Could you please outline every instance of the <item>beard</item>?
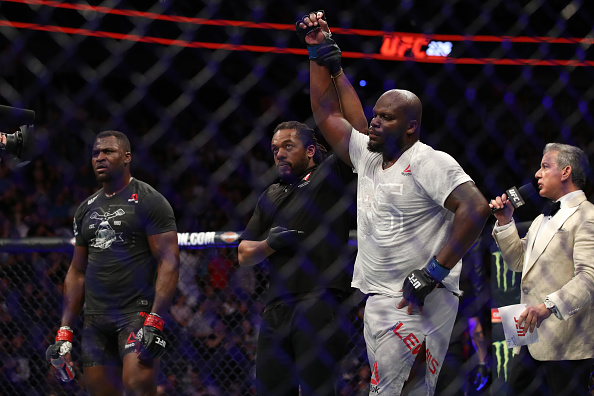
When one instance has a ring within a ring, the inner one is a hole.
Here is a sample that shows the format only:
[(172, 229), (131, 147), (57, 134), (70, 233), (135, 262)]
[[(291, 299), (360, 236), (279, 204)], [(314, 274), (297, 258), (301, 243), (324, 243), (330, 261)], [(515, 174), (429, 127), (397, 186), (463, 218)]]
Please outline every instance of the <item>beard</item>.
[(374, 141), (370, 140), (368, 142), (367, 148), (370, 152), (374, 153), (378, 153), (387, 156), (391, 156), (400, 151), (403, 143), (402, 138), (404, 132), (396, 134), (385, 134), (381, 137), (384, 137), (378, 141)]
[(293, 181), (294, 181), (295, 178), (293, 170), (291, 169), (292, 170), (281, 172), (279, 169), (279, 174), (280, 178), (289, 183)]
[(109, 175), (107, 174), (95, 174), (96, 180), (99, 184), (106, 182), (107, 182), (111, 179)]
[(281, 178), (287, 182), (291, 183), (295, 181), (302, 176), (304, 172), (308, 169), (308, 162), (307, 157), (303, 158), (305, 159), (294, 162), (290, 164), (290, 171), (281, 172), (279, 169), (279, 174)]
[(384, 146), (384, 144), (382, 143), (375, 143), (370, 140), (368, 143), (367, 147), (368, 151), (372, 152), (373, 153), (378, 153), (383, 154)]

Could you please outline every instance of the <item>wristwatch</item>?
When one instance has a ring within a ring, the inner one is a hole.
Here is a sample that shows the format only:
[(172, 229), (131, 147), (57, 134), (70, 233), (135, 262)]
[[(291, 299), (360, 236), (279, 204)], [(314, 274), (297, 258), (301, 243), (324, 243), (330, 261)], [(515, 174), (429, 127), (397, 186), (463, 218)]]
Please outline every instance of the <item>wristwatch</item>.
[(562, 317), (557, 308), (554, 302), (547, 296), (544, 302), (546, 308), (550, 310), (558, 319), (562, 319)]

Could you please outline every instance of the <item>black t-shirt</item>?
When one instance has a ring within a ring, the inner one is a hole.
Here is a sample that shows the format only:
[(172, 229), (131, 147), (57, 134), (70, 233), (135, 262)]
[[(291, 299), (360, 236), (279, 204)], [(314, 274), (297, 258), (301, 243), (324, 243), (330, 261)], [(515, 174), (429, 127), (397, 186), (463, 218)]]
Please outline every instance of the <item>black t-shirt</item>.
[(281, 249), (267, 258), (270, 264), (270, 284), (267, 301), (270, 302), (282, 296), (299, 295), (330, 289), (345, 291), (349, 290), (352, 276), (352, 254), (348, 248), (349, 232), (354, 214), (355, 180), (356, 176), (351, 169), (334, 155), (330, 155), (317, 166), (309, 170), (294, 183), (279, 182), (271, 185), (260, 197), (254, 213), (240, 239), (258, 241), (265, 240), (271, 227), (280, 226), (304, 232), (303, 236), (293, 247)]
[(85, 275), (85, 314), (116, 314), (151, 310), (155, 292), (154, 288), (157, 272), (157, 262), (151, 253), (147, 238), (149, 236), (176, 230), (176, 224), (172, 208), (165, 198), (151, 186), (134, 178), (123, 190), (111, 197), (106, 197), (102, 189), (89, 197), (77, 209), (74, 220), (74, 229), (76, 245), (88, 248), (88, 263)]

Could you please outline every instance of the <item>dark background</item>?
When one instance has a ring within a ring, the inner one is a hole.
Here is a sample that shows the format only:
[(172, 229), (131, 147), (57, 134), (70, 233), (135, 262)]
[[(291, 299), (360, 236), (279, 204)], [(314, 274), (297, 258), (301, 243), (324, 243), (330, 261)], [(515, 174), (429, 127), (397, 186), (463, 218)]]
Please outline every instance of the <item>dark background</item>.
[[(296, 119), (314, 126), (308, 98), (308, 60), (302, 55), (191, 48), (61, 33), (3, 27), (0, 31), (0, 103), (37, 111), (36, 126), (43, 139), (39, 157), (43, 167), (57, 167), (66, 188), (93, 185), (88, 150), (96, 131), (115, 128), (128, 133), (134, 146), (133, 174), (157, 187), (171, 200), (182, 222), (181, 231), (241, 229), (257, 195), (273, 176), (254, 175), (248, 163), (253, 160), (272, 165), (269, 144), (271, 131), (279, 121)], [(388, 88), (405, 88), (417, 94), (424, 104), (423, 141), (456, 157), (488, 199), (511, 186), (530, 182), (538, 167), (545, 142), (555, 141), (576, 144), (592, 155), (593, 120), (590, 111), (594, 94), (591, 67), (462, 65), (344, 58), (342, 65), (358, 90), (368, 115), (377, 97)], [(581, 38), (591, 36), (594, 14), (590, 5), (573, 3), (553, 1), (488, 2), (468, 1), (382, 2), (358, 1), (292, 4), (288, 2), (174, 1), (89, 2), (93, 5), (207, 19), (289, 24), (310, 10), (324, 8), (332, 27), (432, 34), (482, 35)], [(48, 26), (57, 26), (199, 42), (303, 48), (291, 30), (260, 29), (181, 23), (0, 1), (2, 19)], [(590, 44), (488, 43), (467, 41), (455, 42), (452, 56), (461, 58), (556, 59), (594, 60)], [(382, 36), (335, 35), (343, 50), (378, 54)], [(203, 223), (191, 202), (208, 200), (219, 218)], [(203, 193), (201, 197), (186, 191), (193, 185)], [(364, 88), (357, 85), (362, 78), (368, 83)]]
[[(180, 232), (243, 230), (261, 192), (277, 177), (270, 149), (271, 132), (280, 121), (299, 120), (315, 128), (309, 102), (309, 63), (307, 56), (269, 51), (260, 52), (176, 46), (108, 37), (100, 32), (195, 42), (302, 49), (292, 29), (267, 28), (270, 23), (289, 25), (311, 10), (325, 9), (331, 28), (358, 29), (405, 33), (572, 38), (593, 38), (594, 6), (585, 1), (497, 0), (292, 2), (268, 1), (116, 1), (64, 2), (62, 7), (0, 0), (0, 104), (36, 110), (36, 154), (32, 162), (24, 168), (10, 167), (6, 156), (0, 164), (0, 238), (72, 236), (72, 216), (80, 202), (97, 189), (90, 161), (90, 148), (97, 132), (109, 129), (121, 130), (131, 138), (133, 156), (132, 174), (163, 192), (174, 208)], [(469, 40), (455, 41), (452, 57), (484, 59), (486, 64), (429, 63), (344, 57), (342, 66), (356, 88), (368, 115), (380, 94), (391, 88), (408, 89), (419, 96), (424, 106), (421, 140), (457, 159), (489, 200), (512, 186), (533, 182), (547, 141), (579, 145), (594, 161), (593, 67), (567, 66), (493, 65), (489, 59), (594, 61), (594, 53), (589, 43), (546, 43), (481, 42)], [(51, 340), (59, 320), (62, 281), (69, 264), (69, 254), (0, 255), (0, 362), (0, 381), (7, 394), (35, 394), (40, 388), (73, 394), (75, 386), (63, 388), (50, 380), (28, 381), (34, 388), (20, 389), (10, 375), (18, 351), (31, 359), (30, 372), (45, 375), (47, 367), (40, 357)], [(241, 313), (242, 302), (249, 301), (250, 323), (257, 326), (259, 296), (265, 281), (265, 271), (254, 270), (259, 286), (247, 297), (213, 281), (213, 273), (237, 268), (234, 251), (185, 252), (182, 260), (192, 269), (199, 288), (190, 311), (196, 315), (200, 303), (211, 302), (214, 317), (225, 318), (218, 310), (231, 301)], [(167, 361), (162, 384), (185, 383), (163, 394), (198, 394), (194, 382), (215, 383), (219, 380), (190, 366), (206, 354), (200, 345), (183, 350), (185, 324), (179, 328), (180, 355), (172, 353), (169, 359), (182, 357), (183, 362)], [(70, 9), (68, 4), (100, 6), (124, 11), (135, 10), (173, 16), (259, 23), (262, 28), (185, 23)], [(335, 33), (335, 39), (344, 51), (378, 54), (383, 37)], [(532, 220), (543, 202), (537, 196), (515, 213), (519, 221)], [(358, 372), (349, 379), (350, 388), (368, 385), (368, 373)], [(221, 394), (248, 394), (244, 387), (221, 386)], [(97, 37), (60, 31), (57, 27), (95, 32)], [(252, 363), (236, 363), (246, 377)], [(585, 191), (591, 201), (594, 195), (591, 181)], [(364, 370), (364, 356), (352, 365)], [(226, 354), (214, 362), (233, 362)], [(220, 383), (237, 383), (225, 376)], [(10, 28), (7, 21), (25, 24)], [(210, 339), (218, 332), (213, 323)], [(230, 329), (239, 327), (237, 323), (226, 323)], [(182, 288), (179, 295), (193, 296)], [(78, 370), (79, 386), (85, 386)]]

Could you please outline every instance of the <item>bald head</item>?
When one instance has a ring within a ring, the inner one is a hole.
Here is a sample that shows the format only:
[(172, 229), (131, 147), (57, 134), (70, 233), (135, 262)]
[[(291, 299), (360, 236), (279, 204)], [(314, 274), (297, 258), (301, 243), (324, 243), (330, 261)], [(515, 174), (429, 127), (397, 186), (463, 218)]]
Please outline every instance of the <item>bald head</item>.
[(396, 89), (392, 89), (381, 95), (378, 101), (385, 100), (395, 107), (403, 111), (409, 120), (417, 120), (419, 129), (421, 124), (422, 114), (422, 104), (419, 98), (413, 93), (406, 90)]
[(420, 128), (422, 113), (422, 104), (418, 97), (410, 91), (393, 89), (386, 92), (381, 95), (374, 106), (374, 116), (371, 121), (368, 131), (369, 140), (368, 145), (368, 150), (377, 153), (382, 153), (385, 159), (392, 161), (397, 159), (401, 153), (405, 151), (420, 139)]

